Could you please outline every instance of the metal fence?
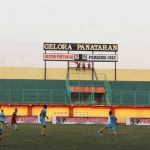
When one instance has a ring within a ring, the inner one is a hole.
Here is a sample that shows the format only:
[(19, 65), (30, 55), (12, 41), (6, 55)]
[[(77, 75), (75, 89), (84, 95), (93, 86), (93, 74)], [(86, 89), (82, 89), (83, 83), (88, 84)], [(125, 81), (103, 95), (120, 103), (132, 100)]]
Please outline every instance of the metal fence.
[(112, 96), (111, 87), (106, 76), (106, 74), (102, 73), (97, 73), (95, 78), (95, 75), (92, 81), (91, 78), (91, 73), (69, 73), (69, 76), (67, 73), (66, 78), (66, 87), (68, 90), (68, 95), (72, 94), (71, 93), (70, 89), (69, 91), (70, 86), (104, 86), (105, 88), (105, 92), (107, 93), (105, 93), (107, 96), (107, 102), (108, 102), (107, 104), (112, 102)]
[(112, 100), (111, 104), (127, 105), (150, 105), (150, 92), (148, 91), (131, 91), (117, 90), (113, 90), (111, 91), (112, 93)]
[[(87, 92), (86, 93), (81, 91), (77, 92), (70, 93), (70, 98), (69, 98), (67, 90), (56, 90), (38, 89), (0, 89), (0, 103), (11, 104), (37, 104), (43, 103), (50, 104), (103, 104), (108, 105), (107, 98), (108, 97), (104, 95), (106, 94), (100, 96), (95, 93), (91, 91)], [(112, 90), (107, 92), (111, 92), (112, 96), (112, 101), (108, 104), (115, 105), (145, 105), (149, 106), (150, 104), (150, 92), (148, 91), (132, 91), (116, 90)]]
[(85, 91), (87, 92), (83, 91), (78, 91), (71, 93), (71, 102), (77, 104), (95, 104), (96, 103), (95, 99), (95, 95), (93, 91)]
[(36, 103), (40, 104), (41, 103), (45, 103), (49, 104), (53, 103), (57, 104), (58, 103), (62, 104), (70, 103), (70, 102), (68, 98), (67, 91), (65, 90), (56, 90), (38, 89), (39, 90), (35, 89), (0, 89), (0, 103), (16, 103), (21, 104), (32, 103)]

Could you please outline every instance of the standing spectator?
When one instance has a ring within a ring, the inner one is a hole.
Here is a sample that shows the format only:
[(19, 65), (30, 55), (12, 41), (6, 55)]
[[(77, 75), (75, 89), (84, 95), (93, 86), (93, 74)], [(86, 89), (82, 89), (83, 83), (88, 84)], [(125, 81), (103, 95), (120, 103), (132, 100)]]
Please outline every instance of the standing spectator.
[(78, 68), (80, 71), (80, 63), (77, 63), (76, 72)]
[(91, 65), (92, 64), (88, 63), (88, 70), (91, 70)]
[(85, 63), (83, 62), (82, 66), (84, 71), (85, 71)]

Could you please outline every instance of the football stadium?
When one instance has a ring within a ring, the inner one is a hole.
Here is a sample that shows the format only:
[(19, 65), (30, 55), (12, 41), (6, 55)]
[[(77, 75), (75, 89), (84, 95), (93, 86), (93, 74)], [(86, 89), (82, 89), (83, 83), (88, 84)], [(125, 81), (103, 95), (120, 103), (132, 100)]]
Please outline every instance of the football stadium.
[[(117, 66), (112, 69), (95, 69), (94, 66), (95, 61), (101, 63), (105, 63), (105, 61), (116, 64), (119, 56), (118, 47), (112, 55), (109, 50), (104, 53), (107, 53), (100, 58), (100, 54), (95, 54), (93, 49), (89, 49), (94, 53), (92, 54), (72, 54), (67, 48), (67, 52), (62, 54), (58, 53), (46, 53), (47, 49), (43, 55), (43, 60), (45, 63), (45, 68), (0, 68), (2, 73), (0, 76), (0, 102), (1, 110), (4, 110), (6, 123), (11, 123), (11, 116), (16, 108), (18, 109), (17, 120), (19, 130), (15, 133), (11, 127), (5, 128), (3, 123), (3, 136), (5, 143), (14, 141), (8, 137), (10, 133), (15, 138), (20, 138), (24, 141), (23, 145), (17, 143), (17, 147), (23, 150), (23, 146), (28, 141), (32, 142), (32, 139), (29, 140), (28, 136), (35, 138), (41, 142), (47, 142), (41, 148), (45, 147), (68, 149), (68, 141), (71, 137), (77, 142), (70, 141), (73, 149), (86, 149), (91, 148), (91, 144), (94, 144), (93, 148), (97, 148), (98, 144), (95, 145), (95, 141), (103, 139), (102, 143), (106, 140), (111, 139), (114, 143), (109, 145), (108, 148), (112, 147), (120, 149), (124, 144), (124, 140), (126, 142), (132, 138), (132, 144), (130, 140), (131, 147), (134, 146), (136, 140), (144, 140), (139, 144), (149, 144), (143, 139), (145, 134), (149, 137), (147, 125), (150, 126), (150, 93), (149, 70), (145, 70), (117, 69)], [(112, 132), (108, 130), (103, 136), (97, 135), (96, 130), (109, 123), (109, 111), (112, 111), (117, 118), (117, 131), (119, 136), (115, 139)], [(39, 115), (44, 105), (47, 105), (47, 113), (48, 119), (46, 119), (47, 125), (45, 133), (47, 139), (43, 141), (37, 138), (41, 138), (40, 132), (40, 126)], [(55, 64), (58, 61), (66, 61), (67, 65), (66, 68), (47, 68), (47, 63), (52, 62)], [(60, 144), (57, 148), (57, 140), (60, 140), (60, 137), (66, 138), (66, 145), (64, 147)], [(82, 144), (88, 145), (86, 142), (87, 139), (92, 141), (90, 145), (77, 148), (78, 142)], [(52, 143), (51, 138), (55, 139), (55, 144), (49, 144), (49, 139)], [(71, 43), (70, 45), (77, 48), (78, 43)], [(93, 60), (88, 61), (88, 57), (93, 57)], [(50, 46), (49, 51), (53, 51)], [(85, 64), (85, 68), (83, 67), (83, 63)], [(59, 42), (54, 44), (59, 45)], [(5, 139), (6, 136), (9, 140)], [(83, 53), (80, 50), (79, 53)], [(43, 45), (44, 48), (45, 43)]]
[[(118, 69), (114, 67), (114, 69), (94, 69), (94, 60), (99, 61), (99, 63), (105, 63), (101, 61), (110, 61), (101, 57), (91, 60), (93, 61), (88, 61), (88, 57), (95, 56), (100, 56), (100, 54), (72, 54), (68, 54), (69, 50), (68, 49), (67, 54), (44, 53), (45, 68), (1, 68), (2, 73), (0, 77), (0, 95), (1, 109), (5, 109), (5, 114), (10, 115), (14, 112), (14, 108), (18, 108), (18, 112), (20, 116), (38, 116), (40, 111), (43, 107), (44, 104), (48, 105), (49, 111), (47, 112), (48, 116), (51, 116), (47, 121), (52, 122), (51, 118), (53, 116), (70, 117), (107, 117), (110, 110), (117, 116), (119, 124), (126, 124), (127, 118), (149, 118), (149, 109), (150, 99), (149, 94), (150, 83), (149, 70), (144, 70)], [(46, 63), (49, 63), (50, 60), (54, 64), (58, 61), (60, 62), (67, 61), (67, 64), (66, 68), (46, 68)], [(107, 54), (110, 52), (108, 50), (105, 55), (107, 57), (118, 57), (118, 54)], [(83, 60), (87, 67), (89, 62), (91, 68), (85, 67), (85, 71), (82, 66)], [(110, 63), (117, 64), (117, 59), (113, 60), (113, 58)], [(81, 67), (79, 69), (77, 65), (81, 63)], [(74, 55), (79, 55), (77, 60)], [(74, 56), (72, 58), (68, 57), (70, 55)], [(79, 45), (75, 43), (72, 46)], [(146, 120), (140, 123), (144, 124)], [(87, 58), (83, 59), (83, 55)], [(60, 45), (57, 42), (56, 45)], [(115, 49), (115, 53), (118, 53)], [(80, 50), (79, 53), (83, 53)], [(50, 56), (47, 59), (46, 56)], [(50, 51), (54, 49), (49, 49)]]
[(35, 149), (40, 150), (95, 150), (99, 149), (114, 150), (137, 150), (150, 149), (149, 143), (150, 135), (150, 91), (149, 44), (150, 31), (149, 28), (150, 22), (148, 22), (149, 2), (145, 2), (138, 0), (136, 5), (131, 1), (123, 4), (116, 0), (115, 3), (85, 0), (81, 1), (72, 1), (67, 0), (61, 1), (36, 1), (30, 2), (17, 0), (13, 2), (9, 0), (9, 5), (4, 1), (0, 6), (2, 22), (0, 25), (1, 29), (0, 42), (0, 145), (0, 149), (8, 150), (31, 150)]

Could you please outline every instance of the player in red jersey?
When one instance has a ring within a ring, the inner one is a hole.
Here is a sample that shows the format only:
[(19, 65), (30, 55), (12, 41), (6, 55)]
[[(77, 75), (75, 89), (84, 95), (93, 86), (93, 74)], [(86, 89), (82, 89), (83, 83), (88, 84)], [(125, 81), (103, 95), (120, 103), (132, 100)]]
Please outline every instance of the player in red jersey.
[(15, 124), (15, 130), (18, 130), (17, 125), (17, 120), (16, 122), (17, 116), (17, 110), (18, 112), (17, 108), (16, 108), (14, 113), (12, 115), (11, 124), (6, 125), (9, 126)]
[(91, 70), (91, 65), (92, 64), (88, 63), (88, 70)]

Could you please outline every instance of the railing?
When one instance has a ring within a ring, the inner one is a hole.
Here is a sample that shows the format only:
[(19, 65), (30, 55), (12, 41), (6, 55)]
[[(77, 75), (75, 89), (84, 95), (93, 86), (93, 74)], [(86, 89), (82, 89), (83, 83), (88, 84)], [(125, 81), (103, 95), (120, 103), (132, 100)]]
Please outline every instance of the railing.
[(93, 70), (93, 72), (96, 78), (97, 81), (98, 79), (96, 72), (94, 68), (92, 68)]
[[(69, 78), (66, 78), (67, 81), (65, 82), (67, 82), (69, 87), (72, 86), (103, 86), (105, 87), (107, 102), (106, 100), (107, 104), (108, 104), (112, 102), (112, 94), (110, 85), (108, 80), (105, 74), (103, 73), (97, 73), (97, 75), (95, 71), (95, 75), (93, 80), (91, 80), (91, 73), (71, 73), (69, 74)], [(69, 89), (68, 86), (67, 89)], [(67, 74), (66, 76), (68, 76)]]
[[(0, 92), (0, 103), (11, 104), (41, 104), (67, 104), (102, 104), (109, 105), (104, 97), (103, 98), (98, 100), (94, 93), (92, 91), (85, 93), (81, 91), (75, 93), (71, 93), (70, 98), (71, 98), (71, 102), (70, 99), (69, 100), (68, 95), (67, 90), (56, 90), (38, 89), (1, 89)], [(139, 105), (143, 105), (150, 106), (150, 91), (132, 91), (116, 90), (112, 90), (107, 92), (111, 92), (112, 96), (112, 100), (110, 104), (113, 105), (135, 105), (133, 106)]]
[(71, 101), (71, 96), (70, 85), (69, 81), (68, 74), (66, 74), (66, 85), (67, 93), (70, 103)]
[(21, 104), (34, 103), (38, 103), (38, 104), (43, 103), (52, 104), (50, 103), (61, 104), (66, 104), (70, 103), (70, 100), (68, 98), (67, 91), (65, 90), (57, 90), (37, 89), (1, 89), (0, 92), (0, 103), (16, 103)]
[(117, 90), (113, 90), (111, 91), (112, 95), (112, 100), (111, 104), (126, 105), (150, 105), (150, 92), (148, 91), (131, 91)]
[(72, 103), (79, 104), (95, 104), (96, 102), (94, 96), (94, 91), (86, 91), (86, 93), (83, 91), (75, 91), (77, 92), (73, 92), (72, 91), (71, 96)]
[(68, 83), (69, 81), (70, 86), (94, 86), (92, 85), (97, 86), (103, 86), (105, 85), (105, 81), (106, 77), (105, 79), (105, 74), (100, 73), (96, 75), (98, 76), (95, 77), (95, 75), (93, 80), (91, 80), (91, 73), (69, 73), (69, 80), (67, 77)]
[(108, 80), (105, 74), (105, 85), (106, 93), (109, 103), (112, 103), (112, 90)]

